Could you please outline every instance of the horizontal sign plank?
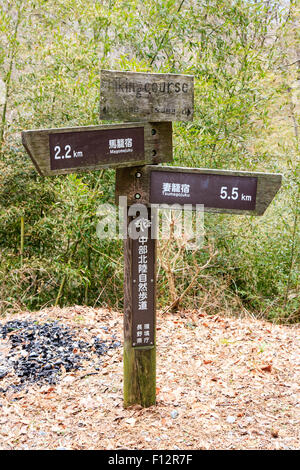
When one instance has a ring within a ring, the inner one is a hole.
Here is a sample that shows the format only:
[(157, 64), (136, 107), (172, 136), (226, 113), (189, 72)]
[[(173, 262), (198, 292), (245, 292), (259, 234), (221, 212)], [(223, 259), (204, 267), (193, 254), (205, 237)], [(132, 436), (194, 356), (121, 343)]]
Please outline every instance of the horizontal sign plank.
[(195, 205), (201, 203), (210, 208), (251, 210), (255, 210), (256, 203), (257, 177), (247, 176), (221, 175), (210, 174), (188, 173), (169, 173), (162, 171), (151, 172), (150, 203), (164, 203), (171, 204), (175, 203), (182, 204), (190, 204)]
[(116, 199), (121, 195), (127, 195), (129, 205), (137, 202), (148, 205), (153, 204), (158, 205), (169, 204), (186, 205), (186, 209), (195, 209), (197, 204), (203, 204), (205, 212), (231, 213), (241, 214), (262, 215), (280, 188), (282, 176), (278, 174), (224, 170), (171, 167), (164, 167), (148, 165), (143, 167), (117, 170), (116, 183)]
[(172, 123), (157, 123), (153, 124), (143, 123), (134, 123), (67, 128), (32, 130), (22, 131), (22, 142), (40, 174), (46, 176), (63, 174), (75, 172), (95, 170), (103, 168), (112, 168), (170, 161), (172, 160)]
[(190, 75), (129, 72), (102, 70), (101, 75), (100, 106), (100, 119), (109, 120), (120, 120), (160, 122), (163, 121), (192, 121), (194, 109), (194, 77)]

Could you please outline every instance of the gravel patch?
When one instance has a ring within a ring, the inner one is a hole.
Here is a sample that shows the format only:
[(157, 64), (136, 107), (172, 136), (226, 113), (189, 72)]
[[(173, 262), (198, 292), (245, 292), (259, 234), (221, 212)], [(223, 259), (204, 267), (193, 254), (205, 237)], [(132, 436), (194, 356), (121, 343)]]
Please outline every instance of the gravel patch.
[(83, 361), (90, 361), (96, 370), (100, 370), (101, 364), (100, 357), (106, 354), (108, 350), (119, 347), (120, 343), (112, 337), (110, 341), (101, 339), (96, 336), (89, 343), (77, 337), (77, 331), (63, 325), (56, 321), (41, 323), (30, 320), (12, 320), (0, 326), (0, 338), (6, 340), (8, 348), (6, 354), (0, 353), (0, 380), (10, 374), (14, 374), (19, 380), (5, 388), (0, 388), (0, 392), (5, 393), (9, 388), (18, 391), (33, 383), (47, 384), (58, 384), (62, 372), (69, 372), (83, 368)]

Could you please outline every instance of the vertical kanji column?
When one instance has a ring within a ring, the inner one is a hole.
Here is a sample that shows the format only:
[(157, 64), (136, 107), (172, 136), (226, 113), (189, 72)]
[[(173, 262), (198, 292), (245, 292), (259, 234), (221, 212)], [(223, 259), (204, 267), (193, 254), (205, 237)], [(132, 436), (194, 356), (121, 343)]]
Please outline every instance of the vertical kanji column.
[(127, 407), (133, 404), (139, 404), (144, 407), (155, 405), (156, 399), (156, 347), (155, 343), (156, 311), (156, 240), (152, 226), (156, 227), (157, 214), (155, 209), (147, 209), (147, 218), (135, 218), (128, 216), (127, 226), (135, 224), (138, 231), (133, 239), (130, 232), (124, 242), (124, 258), (125, 268), (124, 291), (124, 406)]

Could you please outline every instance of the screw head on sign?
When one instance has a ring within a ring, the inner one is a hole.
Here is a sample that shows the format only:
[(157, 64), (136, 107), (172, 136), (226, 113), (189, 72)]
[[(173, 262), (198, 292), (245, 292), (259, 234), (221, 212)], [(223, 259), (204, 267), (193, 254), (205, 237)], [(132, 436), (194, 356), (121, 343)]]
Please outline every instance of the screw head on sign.
[(135, 194), (135, 199), (140, 199), (141, 197), (142, 196), (138, 193)]
[(135, 176), (137, 177), (135, 178), (139, 178), (143, 175), (142, 174), (141, 172), (136, 172)]

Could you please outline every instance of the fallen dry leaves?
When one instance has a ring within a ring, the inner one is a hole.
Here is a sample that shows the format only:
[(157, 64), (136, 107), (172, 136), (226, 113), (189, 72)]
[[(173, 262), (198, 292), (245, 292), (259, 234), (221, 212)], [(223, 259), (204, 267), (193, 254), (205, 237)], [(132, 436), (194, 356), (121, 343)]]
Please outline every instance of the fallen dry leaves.
[[(208, 316), (201, 312), (186, 313), (158, 316), (157, 354), (157, 406), (144, 409), (137, 405), (124, 410), (122, 403), (122, 347), (112, 350), (102, 358), (102, 368), (97, 372), (87, 365), (87, 369), (63, 375), (61, 382), (55, 386), (31, 386), (25, 392), (0, 394), (0, 449), (54, 449), (58, 448), (77, 449), (300, 449), (300, 390), (299, 327), (280, 326), (252, 319), (225, 318), (221, 316)], [(34, 318), (40, 322), (56, 318), (66, 325), (80, 329), (83, 336), (102, 334), (104, 339), (112, 334), (122, 341), (123, 315), (109, 310), (75, 306), (71, 308), (53, 308), (34, 313), (24, 313), (17, 318)], [(108, 331), (101, 330), (101, 326), (107, 326)]]

